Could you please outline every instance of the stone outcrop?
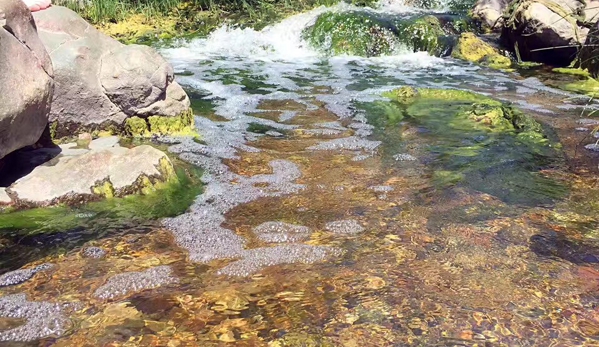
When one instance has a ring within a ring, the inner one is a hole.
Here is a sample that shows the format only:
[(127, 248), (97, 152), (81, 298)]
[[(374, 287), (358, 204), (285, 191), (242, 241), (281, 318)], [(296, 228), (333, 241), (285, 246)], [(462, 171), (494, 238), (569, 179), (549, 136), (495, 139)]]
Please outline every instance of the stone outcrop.
[(56, 86), (50, 114), (50, 119), (59, 135), (70, 135), (81, 129), (92, 130), (113, 127), (123, 129), (125, 121), (128, 117), (137, 116), (144, 118), (151, 116), (176, 116), (189, 111), (190, 101), (182, 88), (175, 82), (172, 67), (152, 48), (139, 45), (126, 46), (101, 33), (74, 12), (62, 6), (53, 6), (46, 10), (34, 13), (34, 17), (39, 31), (40, 38), (50, 54), (54, 66)]
[(53, 78), (53, 70), (51, 60), (38, 36), (35, 24), (30, 12), (23, 2), (19, 0), (0, 0), (0, 158), (20, 148), (31, 145), (37, 142), (47, 125), (54, 85)]
[[(11, 200), (10, 204), (25, 206), (45, 206), (65, 202), (78, 202), (106, 197), (121, 196), (141, 192), (147, 189), (152, 189), (153, 183), (166, 181), (175, 177), (173, 166), (166, 154), (148, 145), (143, 145), (129, 149), (118, 145), (118, 137), (108, 137), (94, 140), (85, 148), (78, 147), (75, 143), (61, 145), (60, 155), (42, 165), (38, 166), (29, 174), (13, 183), (6, 191)], [(42, 149), (37, 153), (31, 153), (32, 159), (37, 155), (44, 156), (46, 150)], [(65, 179), (69, 177), (74, 177), (74, 179)]]
[(472, 10), (472, 17), (480, 23), (483, 28), (493, 31), (500, 31), (503, 27), (503, 14), (509, 3), (509, 0), (477, 0)]
[(511, 3), (505, 16), (502, 37), (504, 44), (518, 54), (522, 60), (540, 62), (558, 66), (564, 66), (569, 64), (575, 59), (579, 46), (585, 42), (589, 29), (578, 25), (584, 18), (585, 3), (581, 0), (525, 0)]

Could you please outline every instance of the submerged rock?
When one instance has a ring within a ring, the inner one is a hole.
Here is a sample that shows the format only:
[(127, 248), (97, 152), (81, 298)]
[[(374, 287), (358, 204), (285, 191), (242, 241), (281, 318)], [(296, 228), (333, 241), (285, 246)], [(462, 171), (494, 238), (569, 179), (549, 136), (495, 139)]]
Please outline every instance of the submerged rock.
[(82, 251), (83, 256), (90, 258), (99, 259), (104, 257), (107, 253), (106, 251), (101, 248), (97, 247), (87, 247)]
[(253, 232), (257, 235), (259, 239), (265, 242), (276, 243), (296, 242), (305, 240), (310, 237), (311, 229), (307, 227), (278, 221), (272, 221), (263, 223), (253, 229)]
[(356, 151), (361, 150), (373, 152), (380, 145), (381, 141), (373, 141), (369, 140), (356, 136), (351, 136), (349, 137), (341, 138), (322, 142), (316, 145), (310, 146), (306, 148), (309, 150), (345, 150)]
[(94, 296), (101, 299), (111, 299), (128, 295), (128, 294), (148, 289), (153, 289), (162, 286), (178, 282), (177, 278), (172, 276), (172, 269), (168, 266), (159, 266), (138, 272), (129, 272), (116, 275), (110, 278), (104, 285), (100, 287), (94, 292)]
[(0, 4), (0, 103), (0, 159), (12, 152), (23, 147), (35, 144), (40, 138), (47, 125), (54, 86), (52, 62), (40, 40), (30, 11), (21, 0), (2, 0)]
[(325, 229), (336, 234), (357, 234), (362, 232), (366, 229), (358, 223), (358, 221), (351, 219), (342, 220), (330, 222), (325, 225)]
[(331, 247), (303, 245), (295, 244), (293, 245), (285, 245), (273, 247), (251, 249), (243, 252), (243, 258), (232, 263), (219, 270), (220, 274), (243, 277), (251, 275), (267, 267), (276, 265), (300, 263), (303, 264), (311, 264), (323, 261), (333, 256), (337, 256), (341, 254), (341, 250)]
[(503, 69), (509, 68), (512, 63), (509, 58), (500, 54), (498, 50), (482, 40), (472, 33), (463, 33), (460, 37), (456, 46), (452, 52), (452, 57), (476, 63), (479, 63), (488, 66), (492, 68)]
[(474, 5), (472, 12), (472, 17), (481, 24), (486, 29), (493, 31), (501, 31), (503, 28), (503, 14), (510, 2), (509, 0), (477, 0)]
[(34, 17), (42, 41), (50, 55), (55, 68), (55, 90), (50, 117), (58, 136), (72, 136), (74, 130), (83, 129), (96, 130), (111, 127), (123, 130), (127, 118), (137, 116), (146, 119), (152, 116), (176, 117), (189, 111), (190, 102), (186, 94), (175, 81), (172, 66), (150, 47), (137, 45), (126, 46), (101, 33), (70, 9), (59, 6), (53, 6), (43, 11), (35, 12)]
[(383, 55), (392, 53), (398, 43), (392, 24), (365, 12), (358, 12), (351, 11), (347, 12), (327, 12), (320, 15), (316, 20), (314, 24), (303, 31), (303, 36), (306, 41), (315, 48), (320, 50), (329, 55), (341, 55), (345, 54), (369, 57)]
[(15, 204), (43, 206), (64, 202), (72, 202), (103, 197), (107, 198), (141, 192), (145, 189), (152, 187), (153, 182), (164, 181), (175, 178), (173, 166), (166, 154), (148, 145), (144, 145), (129, 149), (117, 145), (107, 148), (98, 145), (101, 149), (85, 151), (78, 155), (66, 156), (60, 156), (43, 165), (37, 167), (28, 175), (18, 180), (7, 189), (11, 195)]
[(70, 321), (65, 315), (65, 305), (46, 302), (35, 302), (27, 301), (25, 294), (14, 294), (5, 296), (0, 298), (0, 317), (23, 319), (27, 320), (24, 324), (12, 329), (6, 330), (0, 332), (0, 341), (18, 341), (27, 342), (50, 336), (60, 336), (65, 333), (71, 325)]
[(21, 269), (8, 272), (0, 276), (0, 287), (4, 286), (8, 286), (22, 283), (28, 280), (33, 277), (37, 273), (51, 268), (55, 265), (47, 263), (45, 263), (35, 267), (31, 269)]

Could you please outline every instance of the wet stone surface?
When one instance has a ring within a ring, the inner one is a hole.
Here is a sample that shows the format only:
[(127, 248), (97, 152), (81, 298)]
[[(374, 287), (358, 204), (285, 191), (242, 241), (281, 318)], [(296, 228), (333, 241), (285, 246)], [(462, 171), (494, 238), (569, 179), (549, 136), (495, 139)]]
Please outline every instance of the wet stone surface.
[(86, 247), (85, 249), (84, 247), (82, 254), (84, 257), (98, 259), (102, 258), (106, 256), (107, 252), (101, 248), (97, 247)]

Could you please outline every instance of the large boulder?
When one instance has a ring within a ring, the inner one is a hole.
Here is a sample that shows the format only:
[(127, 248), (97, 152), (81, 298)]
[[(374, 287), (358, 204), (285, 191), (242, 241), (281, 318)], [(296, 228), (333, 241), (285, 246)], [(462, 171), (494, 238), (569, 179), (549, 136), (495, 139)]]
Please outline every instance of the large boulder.
[(503, 27), (503, 14), (510, 2), (509, 0), (477, 0), (472, 10), (472, 17), (480, 23), (483, 28), (493, 31), (500, 31)]
[(21, 0), (0, 0), (0, 158), (20, 148), (31, 145), (37, 142), (47, 126), (54, 84), (52, 63), (43, 45), (38, 37), (37, 30), (29, 10)]
[(523, 0), (525, 1), (514, 2), (509, 8), (505, 16), (502, 37), (508, 48), (513, 49), (515, 53), (519, 55), (522, 60), (540, 62), (558, 66), (564, 66), (569, 64), (575, 59), (579, 47), (586, 39), (588, 28), (580, 27), (578, 23), (584, 21), (585, 0)]
[(53, 98), (50, 119), (59, 135), (66, 135), (82, 129), (91, 130), (113, 127), (123, 129), (127, 118), (135, 116), (146, 118), (152, 116), (174, 117), (189, 111), (190, 102), (184, 91), (175, 81), (172, 67), (152, 48), (139, 45), (126, 46), (98, 31), (69, 8), (54, 6), (46, 10), (34, 13), (41, 40), (49, 52), (54, 65), (56, 89)]

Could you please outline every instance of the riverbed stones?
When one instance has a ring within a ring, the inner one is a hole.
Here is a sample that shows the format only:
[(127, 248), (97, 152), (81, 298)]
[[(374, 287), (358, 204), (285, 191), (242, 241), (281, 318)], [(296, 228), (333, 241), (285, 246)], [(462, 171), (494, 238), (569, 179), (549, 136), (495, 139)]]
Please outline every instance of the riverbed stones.
[(40, 138), (47, 125), (54, 86), (52, 62), (40, 40), (30, 12), (23, 2), (19, 0), (2, 0), (0, 4), (0, 46), (0, 113), (0, 159), (12, 152), (23, 147), (35, 144)]
[(0, 317), (24, 319), (25, 323), (15, 328), (5, 330), (0, 332), (0, 341), (10, 341), (27, 342), (32, 341), (49, 336), (59, 336), (65, 333), (71, 325), (70, 321), (65, 314), (65, 305), (46, 302), (36, 302), (28, 301), (25, 294), (12, 294), (0, 298)]
[(152, 289), (178, 282), (178, 278), (174, 277), (170, 266), (157, 266), (144, 271), (134, 272), (128, 272), (116, 275), (110, 278), (104, 285), (100, 287), (94, 292), (94, 296), (101, 299), (112, 299), (118, 297), (122, 297), (126, 295), (148, 289)]
[(175, 117), (188, 111), (190, 102), (186, 94), (175, 81), (172, 67), (154, 50), (146, 46), (136, 45), (126, 46), (101, 33), (74, 12), (65, 7), (53, 6), (48, 9), (33, 14), (43, 43), (49, 52), (55, 68), (55, 80), (56, 86), (49, 118), (54, 124), (58, 135), (71, 135), (78, 129), (92, 130), (112, 127), (123, 129), (126, 118), (136, 116), (146, 118), (153, 116)]
[(87, 247), (83, 249), (82, 254), (85, 257), (95, 259), (100, 259), (106, 256), (107, 252), (103, 249), (99, 247), (91, 246), (93, 247)]
[(64, 202), (69, 203), (101, 198), (107, 198), (141, 192), (156, 182), (163, 182), (175, 177), (173, 166), (166, 154), (157, 149), (147, 145), (130, 148), (120, 147), (110, 139), (106, 141), (92, 142), (92, 147), (97, 149), (76, 149), (77, 152), (70, 155), (61, 155), (36, 168), (29, 174), (18, 180), (7, 189), (13, 203), (28, 206), (46, 206)]

